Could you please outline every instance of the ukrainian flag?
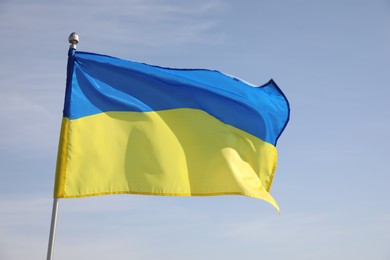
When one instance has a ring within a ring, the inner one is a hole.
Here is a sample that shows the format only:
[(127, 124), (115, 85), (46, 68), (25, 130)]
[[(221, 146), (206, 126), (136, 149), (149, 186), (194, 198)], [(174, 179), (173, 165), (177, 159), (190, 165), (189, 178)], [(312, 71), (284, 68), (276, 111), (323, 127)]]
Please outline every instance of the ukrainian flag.
[(213, 70), (197, 69), (171, 69), (134, 62), (97, 54), (76, 51), (72, 48), (69, 53), (67, 82), (64, 108), (57, 163), (54, 198), (74, 198), (110, 194), (135, 194), (181, 196), (240, 195), (262, 199), (279, 208), (269, 193), (277, 162), (276, 142), (287, 124), (289, 117), (289, 106), (286, 98), (273, 80), (260, 87), (255, 87), (238, 79)]

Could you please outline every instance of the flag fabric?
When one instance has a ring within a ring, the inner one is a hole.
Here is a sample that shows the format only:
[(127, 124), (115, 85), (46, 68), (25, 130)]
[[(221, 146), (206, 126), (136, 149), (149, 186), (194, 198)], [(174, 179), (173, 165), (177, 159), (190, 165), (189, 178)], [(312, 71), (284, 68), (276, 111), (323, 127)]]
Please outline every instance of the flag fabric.
[(70, 49), (69, 54), (66, 92), (59, 146), (54, 193), (54, 198), (73, 198), (111, 194), (132, 194), (184, 196), (243, 195), (267, 201), (278, 209), (277, 203), (269, 193), (277, 164), (276, 142), (288, 123), (290, 110), (287, 99), (273, 80), (262, 86), (257, 87), (233, 77), (214, 70), (198, 69), (171, 69)]

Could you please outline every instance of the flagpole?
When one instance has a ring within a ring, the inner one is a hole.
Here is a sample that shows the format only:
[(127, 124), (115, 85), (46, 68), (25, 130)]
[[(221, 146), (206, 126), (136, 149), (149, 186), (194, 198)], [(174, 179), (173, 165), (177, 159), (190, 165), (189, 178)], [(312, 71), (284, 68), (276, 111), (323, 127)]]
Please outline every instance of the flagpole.
[[(47, 260), (52, 260), (53, 256), (54, 241), (55, 239), (56, 227), (58, 212), (59, 199), (54, 197), (53, 202), (52, 212), (50, 230), (47, 255)], [(71, 33), (68, 39), (68, 40), (70, 44), (69, 49), (69, 53), (74, 52), (79, 41), (79, 39), (78, 35), (74, 32), (72, 33)]]
[(56, 226), (58, 211), (59, 198), (54, 198), (53, 201), (52, 213), (51, 222), (49, 239), (47, 256), (47, 260), (52, 260), (53, 251), (56, 228)]

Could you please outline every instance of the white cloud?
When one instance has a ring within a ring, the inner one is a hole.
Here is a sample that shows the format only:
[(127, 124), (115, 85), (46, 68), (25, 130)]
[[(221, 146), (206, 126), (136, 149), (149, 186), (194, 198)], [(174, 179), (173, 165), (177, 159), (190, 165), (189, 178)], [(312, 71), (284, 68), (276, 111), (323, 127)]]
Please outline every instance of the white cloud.
[[(61, 114), (57, 114), (46, 104), (39, 103), (37, 98), (33, 96), (29, 97), (23, 94), (7, 93), (2, 95), (2, 101), (0, 105), (0, 117), (2, 122), (2, 126), (0, 129), (0, 143), (2, 150), (10, 152), (15, 151), (26, 154), (37, 152), (44, 152), (53, 149), (57, 146)], [(57, 128), (53, 129), (54, 121), (58, 124)]]

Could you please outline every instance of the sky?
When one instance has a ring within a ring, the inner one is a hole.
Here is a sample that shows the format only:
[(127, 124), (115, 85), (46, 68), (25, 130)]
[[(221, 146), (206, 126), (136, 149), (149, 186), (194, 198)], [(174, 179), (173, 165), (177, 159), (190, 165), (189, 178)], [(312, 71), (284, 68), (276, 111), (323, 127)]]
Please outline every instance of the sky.
[(188, 197), (164, 197), (125, 195), (60, 200), (54, 255), (55, 260), (102, 259), (176, 260), (221, 259), (287, 259), (292, 260), (319, 259), (390, 260), (390, 173), (388, 168), (390, 120), (390, 1), (386, 0), (283, 0), (204, 0), (194, 1), (172, 0), (54, 1), (0, 0), (0, 7), (0, 127), (0, 260), (45, 259), (49, 234), (55, 167), (65, 88), (68, 36), (73, 30), (79, 34), (78, 50), (94, 52), (166, 67), (216, 69), (260, 86), (272, 78), (288, 97), (291, 107), (291, 120), (278, 142), (279, 161), (271, 192), (281, 208), (280, 214), (266, 202), (242, 196)]

